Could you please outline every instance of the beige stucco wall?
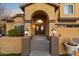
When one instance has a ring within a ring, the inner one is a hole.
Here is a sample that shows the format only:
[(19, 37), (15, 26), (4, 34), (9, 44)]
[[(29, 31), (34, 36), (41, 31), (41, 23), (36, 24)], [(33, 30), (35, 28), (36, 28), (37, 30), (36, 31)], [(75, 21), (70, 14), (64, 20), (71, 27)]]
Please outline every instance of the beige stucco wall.
[[(59, 11), (55, 12), (55, 7), (48, 4), (42, 3), (37, 3), (39, 4), (36, 3), (29, 6), (26, 6), (24, 10), (25, 14), (25, 20), (32, 20), (33, 13), (36, 11), (41, 10), (47, 13), (49, 18), (48, 20), (56, 20), (57, 22), (58, 16), (58, 12)], [(24, 25), (30, 30), (31, 30), (31, 26), (30, 28), (31, 24), (32, 23), (27, 23), (30, 25), (26, 26), (28, 25)], [(29, 37), (32, 33), (32, 31), (29, 31)], [(49, 29), (50, 30), (50, 26)], [(49, 25), (50, 25), (50, 24), (49, 23)], [(52, 31), (50, 31), (50, 32), (51, 32)], [(49, 34), (50, 34), (50, 33), (49, 32)]]
[[(61, 3), (60, 6), (60, 17), (62, 18), (66, 17), (64, 18), (69, 17), (74, 18), (75, 17), (79, 17), (79, 3)], [(64, 5), (67, 4), (74, 5), (74, 13), (72, 14), (64, 14)]]
[(21, 37), (4, 37), (0, 38), (0, 48), (1, 48), (0, 52), (3, 53), (21, 53), (22, 49), (22, 48), (21, 44), (22, 45)]
[(25, 20), (31, 20), (32, 15), (35, 11), (39, 10), (43, 10), (44, 11), (48, 14), (49, 18), (49, 19), (54, 20), (55, 20), (55, 7), (52, 6), (47, 4), (41, 3), (37, 3), (39, 4), (36, 3), (34, 4), (33, 4), (29, 6), (25, 7)]
[(60, 10), (59, 7), (55, 13), (56, 17), (55, 17), (57, 21), (54, 23), (58, 23), (58, 20), (60, 16), (59, 13)]
[(19, 23), (24, 22), (24, 18), (22, 17), (16, 17), (15, 19), (14, 17), (14, 22), (15, 22)]
[(12, 23), (14, 23), (13, 27), (15, 27), (15, 25), (24, 25), (24, 18), (22, 17), (16, 17), (15, 19), (14, 17), (14, 22)]
[(10, 23), (6, 23), (6, 32), (14, 28), (14, 23), (12, 22), (8, 22)]
[[(79, 38), (79, 28), (65, 28), (61, 27), (63, 28), (56, 28), (57, 33), (55, 35), (59, 37), (59, 54), (64, 54), (68, 52), (64, 49), (64, 47), (63, 43), (68, 40), (74, 38)], [(59, 34), (61, 34), (60, 38), (59, 35)]]
[(22, 24), (24, 25), (24, 18), (22, 17), (17, 17), (13, 19), (14, 21), (15, 22), (10, 22), (6, 23), (6, 32), (12, 29), (14, 29), (15, 25)]
[(74, 9), (75, 7), (74, 14), (75, 12), (75, 17), (79, 18), (79, 3), (75, 3)]

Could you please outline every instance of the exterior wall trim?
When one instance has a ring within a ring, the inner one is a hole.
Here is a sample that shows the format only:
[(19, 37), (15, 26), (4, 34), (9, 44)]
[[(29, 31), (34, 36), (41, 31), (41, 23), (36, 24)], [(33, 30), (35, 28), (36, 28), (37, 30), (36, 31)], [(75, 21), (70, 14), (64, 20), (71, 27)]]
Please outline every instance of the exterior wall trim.
[[(24, 23), (32, 23), (32, 20), (25, 20)], [(50, 20), (47, 22), (51, 23), (55, 23), (57, 21), (55, 20)]]
[(27, 23), (31, 23), (33, 21), (31, 20), (26, 20), (23, 22)]
[(64, 18), (60, 18), (60, 20), (70, 21), (74, 21), (79, 20), (79, 18), (74, 18), (76, 17), (72, 18), (66, 18), (68, 17)]
[(55, 20), (49, 20), (49, 23), (55, 23), (57, 21)]

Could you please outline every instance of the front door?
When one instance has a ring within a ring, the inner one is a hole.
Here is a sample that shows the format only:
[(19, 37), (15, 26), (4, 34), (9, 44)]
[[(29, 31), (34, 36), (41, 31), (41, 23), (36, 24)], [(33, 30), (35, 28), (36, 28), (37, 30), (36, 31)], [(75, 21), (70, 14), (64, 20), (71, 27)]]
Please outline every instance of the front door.
[(40, 34), (38, 35), (43, 34), (44, 34), (44, 25), (42, 24), (36, 24), (35, 30), (35, 34)]

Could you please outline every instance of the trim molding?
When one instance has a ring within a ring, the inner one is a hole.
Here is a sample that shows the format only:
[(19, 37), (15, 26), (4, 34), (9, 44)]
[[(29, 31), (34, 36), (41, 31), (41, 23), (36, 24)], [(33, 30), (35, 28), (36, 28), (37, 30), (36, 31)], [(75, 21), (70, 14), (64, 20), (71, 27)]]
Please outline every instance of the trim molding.
[(55, 20), (49, 20), (49, 23), (55, 23), (57, 21)]
[(58, 20), (63, 21), (74, 21), (79, 20), (79, 18), (74, 18), (76, 17), (72, 18), (61, 18)]
[[(51, 23), (55, 23), (57, 21), (55, 20), (50, 20), (47, 22)], [(32, 20), (26, 20), (23, 22), (28, 23), (32, 23)]]
[(26, 20), (23, 22), (27, 23), (31, 23), (33, 21), (29, 20)]

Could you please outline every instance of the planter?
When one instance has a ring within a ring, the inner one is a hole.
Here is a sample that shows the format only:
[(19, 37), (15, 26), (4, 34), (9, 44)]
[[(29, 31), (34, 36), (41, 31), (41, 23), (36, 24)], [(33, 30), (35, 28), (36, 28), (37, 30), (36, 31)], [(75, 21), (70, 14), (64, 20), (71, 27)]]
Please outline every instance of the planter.
[(72, 56), (75, 54), (76, 50), (76, 49), (78, 45), (74, 43), (75, 44), (70, 44), (67, 42), (65, 42), (65, 45), (67, 49), (68, 54)]

